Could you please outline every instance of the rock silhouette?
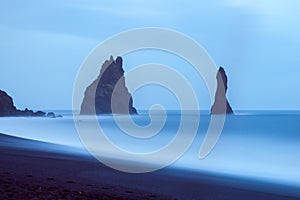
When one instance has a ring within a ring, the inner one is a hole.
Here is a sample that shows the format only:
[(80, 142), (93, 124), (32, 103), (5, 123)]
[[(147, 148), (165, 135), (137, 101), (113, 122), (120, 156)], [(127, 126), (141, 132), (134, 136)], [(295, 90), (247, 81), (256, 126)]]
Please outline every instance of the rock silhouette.
[(232, 114), (233, 112), (233, 111), (226, 97), (227, 87), (227, 80), (228, 82), (227, 76), (223, 67), (220, 67), (217, 73), (217, 77), (216, 75), (217, 81), (217, 88), (215, 96), (215, 100), (213, 105), (211, 109), (211, 114)]
[(85, 92), (83, 101), (82, 101), (80, 114), (84, 115), (95, 114), (108, 114), (112, 113), (119, 114), (137, 114), (136, 110), (133, 106), (133, 100), (131, 94), (129, 93), (125, 83), (124, 71), (122, 67), (123, 63), (122, 58), (118, 56), (115, 61), (111, 55), (110, 59), (105, 61), (101, 68), (100, 73), (96, 80), (91, 84), (87, 88)]
[(42, 111), (39, 111), (35, 112), (26, 108), (25, 110), (20, 110), (15, 107), (12, 97), (8, 95), (5, 91), (0, 90), (0, 117), (9, 116), (24, 116), (43, 117), (50, 117), (49, 115), (50, 113), (51, 117), (61, 117), (62, 116), (56, 116), (53, 112), (49, 113), (46, 115), (46, 113)]
[(13, 99), (5, 92), (1, 90), (0, 91), (0, 116), (9, 116), (14, 115), (17, 111), (16, 107), (14, 106)]

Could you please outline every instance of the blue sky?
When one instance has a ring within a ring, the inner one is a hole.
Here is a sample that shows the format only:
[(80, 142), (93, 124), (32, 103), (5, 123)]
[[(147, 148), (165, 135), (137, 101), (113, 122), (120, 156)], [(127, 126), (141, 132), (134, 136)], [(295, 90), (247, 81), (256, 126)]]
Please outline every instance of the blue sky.
[[(0, 0), (0, 88), (5, 90), (14, 97), (16, 105), (20, 108), (45, 109), (70, 109), (72, 105), (72, 96), (73, 84), (81, 64), (90, 51), (102, 41), (113, 35), (133, 28), (152, 27), (159, 27), (173, 29), (183, 33), (193, 38), (206, 49), (217, 65), (223, 65), (229, 77), (228, 99), (234, 109), (300, 109), (300, 95), (299, 91), (300, 81), (298, 77), (300, 62), (300, 29), (298, 25), (300, 18), (300, 2), (296, 0), (284, 0), (262, 1), (256, 0), (188, 1), (154, 0), (150, 1), (136, 0), (119, 1), (81, 0), (22, 1)], [(208, 93), (203, 82), (193, 75), (192, 71), (182, 70), (187, 63), (175, 57), (159, 52), (144, 52), (131, 53), (124, 58), (124, 69), (128, 70), (139, 64), (150, 62), (157, 62), (169, 65), (184, 74), (198, 92), (202, 109), (208, 109), (210, 105)], [(152, 103), (163, 103), (168, 109), (177, 108), (176, 102), (170, 93), (159, 88), (150, 86), (135, 92), (134, 97), (135, 106), (139, 109), (147, 109)]]

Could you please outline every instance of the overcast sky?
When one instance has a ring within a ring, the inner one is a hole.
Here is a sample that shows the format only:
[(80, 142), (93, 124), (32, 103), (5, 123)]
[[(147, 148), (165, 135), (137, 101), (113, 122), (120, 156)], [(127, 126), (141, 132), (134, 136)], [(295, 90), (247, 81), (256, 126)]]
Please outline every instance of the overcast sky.
[[(0, 0), (0, 87), (14, 97), (17, 107), (23, 109), (27, 107), (33, 109), (71, 109), (73, 86), (76, 76), (81, 64), (91, 50), (107, 38), (120, 32), (135, 28), (150, 27), (159, 27), (173, 29), (191, 37), (204, 47), (218, 66), (223, 66), (228, 74), (229, 82), (228, 99), (234, 109), (300, 109), (299, 77), (300, 67), (300, 13), (300, 1), (294, 0), (274, 0), (270, 1), (248, 0), (199, 1), (153, 0), (149, 1), (137, 0), (113, 0), (109, 1), (93, 0), (53, 0), (49, 1), (29, 0)], [(185, 75), (194, 87), (200, 100), (202, 109), (209, 109), (210, 103), (207, 88), (188, 70), (182, 70), (185, 63), (179, 59), (161, 52), (149, 52), (145, 51), (130, 54), (124, 57), (124, 67), (126, 71), (140, 64), (151, 62), (157, 62), (170, 65)], [(162, 89), (149, 86), (148, 88), (141, 89), (134, 94), (134, 104), (139, 109), (147, 109), (152, 103), (160, 103), (171, 109), (178, 108), (173, 96), (169, 92)]]

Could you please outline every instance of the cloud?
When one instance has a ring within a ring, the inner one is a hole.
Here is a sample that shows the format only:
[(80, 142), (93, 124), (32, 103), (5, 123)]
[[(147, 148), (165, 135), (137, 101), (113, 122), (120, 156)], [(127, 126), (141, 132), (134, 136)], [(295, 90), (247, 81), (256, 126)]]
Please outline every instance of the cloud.
[[(65, 43), (69, 43), (74, 42), (89, 44), (95, 43), (96, 45), (100, 41), (93, 39), (89, 37), (80, 36), (68, 33), (52, 31), (47, 31), (31, 29), (27, 29), (14, 27), (9, 27), (2, 25), (0, 25), (0, 29), (2, 38), (12, 39), (12, 37), (15, 41), (26, 40), (24, 39), (29, 40), (33, 42), (50, 43), (54, 42), (54, 41), (62, 45)], [(2, 44), (6, 42), (10, 43), (14, 41), (12, 41), (4, 40), (2, 40)]]
[(129, 17), (165, 17), (168, 15), (166, 14), (168, 13), (157, 10), (145, 8), (137, 7), (131, 7), (119, 9), (113, 8), (111, 7), (95, 6), (86, 5), (84, 8), (89, 10), (90, 11), (103, 12), (108, 13), (114, 15), (119, 15)]
[(299, 41), (299, 32), (300, 30), (298, 24), (299, 15), (300, 1), (292, 0), (288, 0), (284, 1), (280, 0), (265, 1), (255, 0), (226, 0), (230, 5), (239, 9), (246, 9), (253, 14), (257, 16), (260, 22), (260, 31), (265, 31), (268, 35), (272, 34), (273, 39), (277, 35), (281, 37), (288, 38), (292, 38), (295, 40)]
[(111, 3), (106, 3), (102, 2), (100, 3), (97, 1), (89, 1), (89, 3), (83, 2), (74, 5), (70, 5), (84, 10), (97, 12), (116, 16), (131, 17), (135, 17), (135, 19), (143, 18), (147, 17), (151, 17), (155, 18), (160, 17), (167, 17), (172, 13), (166, 12), (166, 11), (161, 1), (144, 1), (130, 0), (125, 3), (121, 1), (112, 1), (115, 3), (109, 2)]
[(283, 0), (272, 0), (268, 1), (254, 0), (227, 0), (228, 3), (232, 6), (244, 8), (247, 8), (264, 15), (266, 16), (270, 15), (272, 16), (282, 14), (287, 14), (296, 7), (299, 7), (300, 5), (299, 1), (291, 0), (281, 1)]
[[(0, 85), (15, 96), (18, 100), (16, 103), (17, 107), (24, 108), (27, 106), (33, 109), (40, 109), (41, 107), (54, 108), (71, 108), (70, 98), (72, 94), (74, 78), (80, 65), (88, 54), (100, 41), (67, 33), (45, 31), (39, 30), (11, 28), (0, 25), (0, 33), (1, 37), (0, 50), (1, 71), (0, 76)], [(60, 96), (60, 98), (52, 98), (56, 96)]]

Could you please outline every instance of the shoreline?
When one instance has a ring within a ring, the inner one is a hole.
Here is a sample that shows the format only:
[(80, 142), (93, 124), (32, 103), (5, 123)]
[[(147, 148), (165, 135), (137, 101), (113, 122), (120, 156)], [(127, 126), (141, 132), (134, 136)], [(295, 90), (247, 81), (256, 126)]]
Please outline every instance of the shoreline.
[[(0, 199), (13, 199), (41, 197), (52, 199), (54, 198), (107, 199), (213, 199), (231, 199), (235, 198), (240, 199), (291, 199), (300, 198), (298, 194), (292, 194), (289, 190), (293, 191), (293, 188), (253, 181), (222, 176), (212, 175), (208, 173), (197, 173), (174, 169), (167, 168), (154, 172), (143, 174), (131, 174), (120, 172), (105, 166), (90, 156), (82, 156), (67, 154), (62, 154), (52, 151), (57, 145), (24, 139), (0, 134), (0, 172), (1, 176), (0, 181)], [(46, 149), (32, 149), (32, 144), (38, 144)], [(260, 188), (261, 191), (256, 190), (255, 187)], [(272, 192), (273, 186), (276, 186)]]

